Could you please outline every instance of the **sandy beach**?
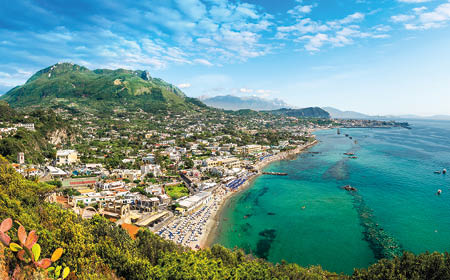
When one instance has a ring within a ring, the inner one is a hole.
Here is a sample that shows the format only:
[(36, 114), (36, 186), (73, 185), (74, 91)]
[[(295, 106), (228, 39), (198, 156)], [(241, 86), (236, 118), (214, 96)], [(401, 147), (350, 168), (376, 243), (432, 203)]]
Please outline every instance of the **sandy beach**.
[(228, 203), (231, 197), (241, 192), (249, 187), (257, 177), (261, 175), (261, 172), (263, 168), (272, 163), (277, 161), (284, 160), (295, 159), (295, 155), (296, 156), (301, 153), (315, 145), (320, 141), (316, 140), (304, 146), (299, 146), (295, 149), (283, 152), (271, 157), (265, 159), (257, 163), (254, 168), (259, 172), (253, 176), (246, 181), (237, 191), (229, 191), (224, 194), (221, 199), (217, 200), (217, 206), (211, 214), (205, 226), (205, 229), (203, 233), (199, 238), (199, 244), (200, 248), (206, 248), (212, 245), (217, 234), (218, 227), (221, 219), (221, 215), (223, 211)]

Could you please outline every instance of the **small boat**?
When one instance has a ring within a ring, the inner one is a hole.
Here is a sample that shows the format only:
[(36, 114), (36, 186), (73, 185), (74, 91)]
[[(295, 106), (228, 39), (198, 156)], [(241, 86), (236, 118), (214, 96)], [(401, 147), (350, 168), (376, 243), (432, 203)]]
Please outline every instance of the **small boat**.
[(352, 156), (348, 158), (354, 159), (358, 159), (357, 158), (356, 156)]
[(349, 139), (353, 139), (350, 135)]
[(302, 206), (302, 208), (301, 206), (302, 210), (306, 209), (306, 206)]
[(347, 186), (343, 186), (342, 189), (344, 189), (348, 191), (357, 191), (357, 189), (349, 185), (345, 185)]
[(346, 153), (344, 153), (344, 155), (353, 156), (356, 154), (348, 152)]
[(441, 189), (438, 189), (437, 193), (435, 194), (440, 195), (441, 195), (442, 191)]

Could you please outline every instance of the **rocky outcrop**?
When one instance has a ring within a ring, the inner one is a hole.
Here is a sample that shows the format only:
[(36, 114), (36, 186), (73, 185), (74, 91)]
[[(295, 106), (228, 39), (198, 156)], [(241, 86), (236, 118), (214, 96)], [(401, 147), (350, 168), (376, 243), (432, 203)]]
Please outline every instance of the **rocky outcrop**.
[(54, 145), (58, 145), (63, 143), (69, 138), (67, 133), (66, 129), (58, 129), (50, 133), (49, 138), (49, 142)]

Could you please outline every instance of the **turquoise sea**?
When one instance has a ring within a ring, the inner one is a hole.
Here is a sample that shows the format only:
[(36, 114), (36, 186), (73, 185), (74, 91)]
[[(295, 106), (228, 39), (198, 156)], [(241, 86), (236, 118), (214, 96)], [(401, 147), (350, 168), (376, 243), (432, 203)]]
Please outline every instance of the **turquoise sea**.
[[(450, 169), (450, 122), (440, 121), (410, 121), (411, 129), (398, 128), (384, 129), (341, 129), (341, 135), (337, 135), (336, 130), (319, 131), (315, 134), (320, 143), (291, 161), (282, 161), (271, 164), (264, 170), (289, 173), (287, 177), (264, 175), (258, 177), (249, 188), (230, 199), (223, 211), (215, 242), (230, 248), (238, 247), (273, 262), (284, 260), (297, 263), (303, 266), (319, 265), (330, 271), (352, 273), (353, 267), (366, 267), (382, 257), (398, 254), (404, 249), (416, 253), (428, 251), (450, 251), (450, 175), (434, 174), (435, 170)], [(355, 193), (341, 189), (345, 185), (351, 185), (359, 190)], [(358, 159), (349, 159), (345, 152), (355, 153)], [(442, 196), (435, 195), (438, 189), (442, 189)], [(349, 134), (353, 139), (348, 138), (343, 134)]]

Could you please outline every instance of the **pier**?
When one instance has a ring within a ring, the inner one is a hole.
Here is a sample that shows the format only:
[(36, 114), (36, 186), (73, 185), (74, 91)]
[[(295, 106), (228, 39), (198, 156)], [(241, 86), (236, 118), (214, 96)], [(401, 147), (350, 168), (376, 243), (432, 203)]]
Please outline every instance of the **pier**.
[(272, 175), (281, 176), (285, 176), (289, 175), (287, 173), (275, 172), (262, 172), (262, 174), (267, 175)]

